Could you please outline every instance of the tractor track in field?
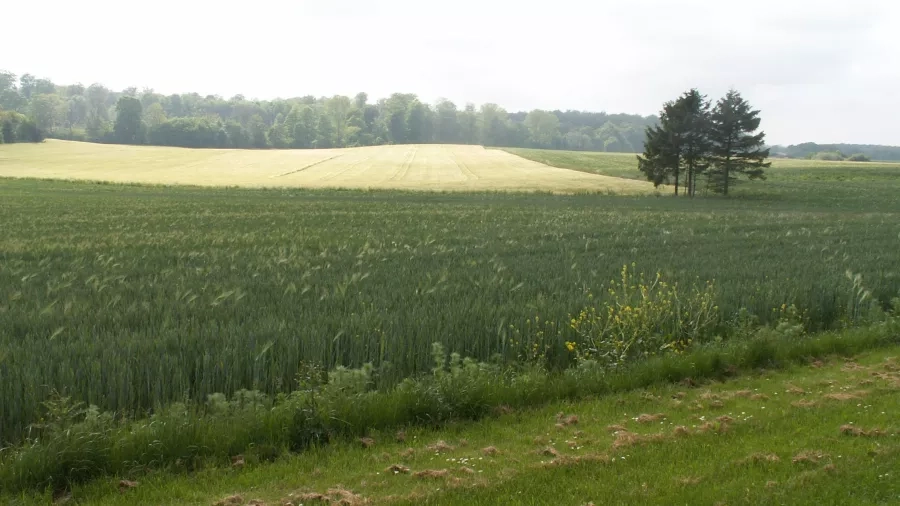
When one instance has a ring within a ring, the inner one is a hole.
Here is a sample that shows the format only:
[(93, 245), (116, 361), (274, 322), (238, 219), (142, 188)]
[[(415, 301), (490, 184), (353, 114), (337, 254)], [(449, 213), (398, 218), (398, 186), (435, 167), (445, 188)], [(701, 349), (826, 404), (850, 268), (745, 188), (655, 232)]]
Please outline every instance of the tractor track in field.
[(410, 157), (406, 160), (404, 162), (400, 169), (389, 179), (393, 181), (401, 180), (405, 177), (414, 161), (419, 149), (418, 147), (414, 147), (411, 153), (412, 153)]
[(354, 168), (358, 166), (362, 163), (374, 158), (374, 156), (368, 156), (349, 165), (344, 169), (321, 178), (322, 181), (331, 180), (336, 178), (340, 176)]
[(302, 167), (298, 169), (275, 175), (270, 177), (282, 177), (294, 174), (308, 169), (315, 166), (335, 159), (345, 155), (343, 153), (321, 160), (320, 160)]
[(456, 153), (452, 150), (448, 150), (453, 160), (457, 167), (465, 176), (467, 180), (475, 180), (480, 179), (465, 163), (461, 161)]

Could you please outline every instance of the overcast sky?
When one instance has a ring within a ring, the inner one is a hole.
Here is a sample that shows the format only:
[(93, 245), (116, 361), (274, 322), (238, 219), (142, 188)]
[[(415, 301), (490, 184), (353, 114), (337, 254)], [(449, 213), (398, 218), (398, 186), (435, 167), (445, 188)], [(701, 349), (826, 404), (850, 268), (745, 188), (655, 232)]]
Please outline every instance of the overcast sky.
[(0, 55), (0, 69), (46, 77), (60, 84), (100, 82), (112, 88), (150, 87), (161, 93), (186, 92), (262, 98), (367, 93), (374, 99), (399, 91), (416, 93), (428, 103), (445, 96), (458, 104), (495, 102), (509, 110), (564, 109), (651, 114), (688, 87), (697, 87), (714, 99), (733, 86), (762, 111), (763, 127), (771, 143), (826, 142), (900, 144), (900, 0), (756, 0), (752, 2), (729, 0), (353, 0), (157, 1), (51, 0), (32, 2), (10, 0), (2, 7), (4, 40), (12, 41)]

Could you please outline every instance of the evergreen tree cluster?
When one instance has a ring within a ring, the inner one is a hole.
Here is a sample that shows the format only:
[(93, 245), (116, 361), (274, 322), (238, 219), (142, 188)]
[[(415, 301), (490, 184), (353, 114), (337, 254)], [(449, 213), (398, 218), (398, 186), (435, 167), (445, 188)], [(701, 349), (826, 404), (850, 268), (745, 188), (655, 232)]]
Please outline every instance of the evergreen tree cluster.
[(730, 189), (741, 179), (765, 179), (764, 169), (769, 167), (769, 151), (765, 146), (765, 133), (759, 130), (760, 122), (759, 111), (752, 109), (736, 90), (731, 90), (713, 106), (697, 89), (691, 89), (675, 100), (665, 103), (661, 112), (659, 124), (646, 128), (644, 154), (638, 156), (639, 168), (654, 185), (673, 184), (675, 195), (683, 194), (694, 196), (700, 186), (712, 192), (728, 195)]

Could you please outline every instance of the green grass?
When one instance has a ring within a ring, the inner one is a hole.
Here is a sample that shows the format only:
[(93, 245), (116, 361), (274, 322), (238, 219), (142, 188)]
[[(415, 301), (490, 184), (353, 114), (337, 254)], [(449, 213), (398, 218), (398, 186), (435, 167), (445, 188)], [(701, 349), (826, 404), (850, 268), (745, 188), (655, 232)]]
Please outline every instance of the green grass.
[[(660, 385), (574, 402), (557, 402), (535, 409), (522, 409), (474, 423), (461, 423), (438, 429), (408, 428), (399, 442), (393, 432), (372, 432), (368, 449), (356, 441), (337, 442), (330, 447), (284, 457), (272, 463), (249, 461), (242, 467), (208, 468), (189, 475), (160, 472), (141, 477), (137, 486), (120, 494), (115, 477), (76, 486), (69, 492), (76, 504), (109, 505), (142, 504), (210, 504), (237, 493), (245, 504), (256, 498), (267, 504), (310, 504), (301, 495), (341, 489), (373, 504), (688, 504), (740, 503), (763, 504), (891, 504), (900, 499), (896, 463), (900, 455), (900, 426), (895, 415), (900, 409), (900, 348), (894, 347), (859, 354), (855, 359), (835, 358), (778, 371), (757, 371), (725, 381), (685, 385)], [(50, 492), (38, 495), (0, 496), (5, 505), (47, 504)], [(448, 470), (446, 475), (433, 478), (416, 477), (415, 472)], [(640, 414), (665, 415), (650, 422), (639, 421)], [(577, 423), (557, 426), (561, 419), (576, 415)], [(409, 468), (410, 474), (388, 470), (394, 464)], [(443, 441), (451, 448), (435, 451), (437, 441)], [(852, 435), (855, 428), (869, 435)], [(495, 446), (497, 454), (482, 451)]]
[[(768, 201), (789, 201), (795, 204), (802, 202), (809, 205), (821, 205), (827, 202), (831, 205), (849, 211), (867, 209), (897, 209), (899, 185), (896, 178), (900, 171), (900, 163), (882, 162), (833, 162), (812, 160), (772, 159), (772, 167), (766, 170), (767, 179), (738, 185), (734, 190), (734, 199), (760, 199)], [(507, 152), (551, 166), (602, 175), (641, 180), (645, 180), (645, 176), (637, 169), (636, 154), (545, 150), (518, 148), (504, 148)], [(704, 193), (703, 188), (697, 188), (700, 194)]]
[[(587, 304), (586, 289), (599, 293), (626, 263), (686, 285), (715, 279), (724, 333), (739, 308), (747, 308), (765, 323), (774, 321), (773, 308), (792, 303), (805, 312), (812, 330), (839, 325), (857, 294), (844, 272), (861, 273), (864, 287), (885, 304), (900, 291), (900, 203), (895, 194), (900, 181), (877, 174), (853, 186), (799, 181), (777, 193), (752, 198), (677, 200), (671, 198), (502, 194), (434, 194), (391, 192), (208, 189), (123, 186), (3, 179), (0, 190), (0, 354), (0, 441), (15, 441), (44, 413), (41, 404), (54, 391), (123, 415), (139, 414), (176, 400), (253, 388), (269, 394), (292, 390), (300, 362), (353, 366), (391, 362), (378, 379), (385, 384), (429, 370), (431, 342), (440, 341), (450, 350), (485, 361), (498, 353), (504, 362), (516, 362), (538, 344), (558, 364), (569, 360), (562, 343), (571, 338), (565, 321)], [(540, 332), (527, 327), (535, 315), (547, 322)]]
[(637, 170), (636, 153), (616, 153), (577, 151), (551, 150), (523, 148), (503, 148), (503, 150), (521, 157), (551, 166), (616, 177), (640, 180), (645, 180), (642, 174)]

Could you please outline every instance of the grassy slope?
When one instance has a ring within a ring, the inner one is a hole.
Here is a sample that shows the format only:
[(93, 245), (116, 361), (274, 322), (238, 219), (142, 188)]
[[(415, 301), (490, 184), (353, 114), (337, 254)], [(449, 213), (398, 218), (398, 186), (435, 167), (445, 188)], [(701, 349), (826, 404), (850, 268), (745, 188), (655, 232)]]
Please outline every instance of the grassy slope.
[[(637, 170), (636, 153), (625, 153), (553, 150), (522, 148), (502, 148), (503, 151), (550, 166), (631, 179), (643, 179), (643, 175)], [(900, 162), (838, 162), (798, 159), (772, 159), (771, 171), (778, 174), (789, 170), (791, 180), (803, 180), (822, 179), (846, 181), (864, 179), (871, 175), (873, 171), (890, 170), (900, 170)]]
[(636, 155), (632, 153), (615, 153), (552, 150), (521, 148), (503, 148), (504, 151), (547, 165), (592, 173), (625, 178), (644, 180), (643, 176), (637, 169)]
[[(212, 504), (223, 497), (239, 494), (244, 505), (257, 498), (268, 504), (316, 504), (301, 494), (342, 489), (374, 504), (727, 504), (888, 504), (900, 500), (897, 462), (900, 457), (900, 395), (900, 347), (866, 353), (851, 361), (837, 359), (780, 372), (765, 372), (693, 388), (675, 385), (631, 392), (586, 402), (554, 404), (540, 409), (507, 414), (477, 423), (462, 424), (439, 431), (420, 429), (407, 431), (404, 442), (395, 442), (393, 435), (374, 434), (372, 447), (342, 444), (267, 464), (249, 464), (239, 469), (209, 469), (192, 476), (157, 474), (143, 478), (138, 486), (123, 493), (116, 491), (117, 479), (101, 480), (72, 491), (78, 504), (114, 505), (135, 504)], [(410, 472), (437, 471), (437, 477), (419, 477), (387, 470), (393, 463), (410, 468)], [(50, 496), (10, 498), (0, 496), (8, 504), (43, 504)], [(577, 424), (558, 427), (558, 413), (577, 416)], [(665, 415), (642, 424), (640, 414)], [(432, 445), (441, 440), (453, 448), (436, 451)], [(499, 451), (495, 456), (481, 450), (491, 445)], [(871, 434), (852, 435), (857, 428)]]
[[(896, 201), (897, 178), (900, 173), (900, 163), (882, 162), (833, 162), (809, 160), (775, 159), (767, 172), (767, 180), (738, 185), (735, 194), (739, 197), (816, 200), (831, 199), (836, 203), (851, 196), (863, 199), (883, 199)], [(581, 152), (517, 148), (505, 148), (507, 152), (551, 166), (616, 177), (643, 180), (644, 176), (637, 169), (636, 155), (631, 153)]]

